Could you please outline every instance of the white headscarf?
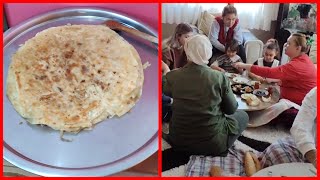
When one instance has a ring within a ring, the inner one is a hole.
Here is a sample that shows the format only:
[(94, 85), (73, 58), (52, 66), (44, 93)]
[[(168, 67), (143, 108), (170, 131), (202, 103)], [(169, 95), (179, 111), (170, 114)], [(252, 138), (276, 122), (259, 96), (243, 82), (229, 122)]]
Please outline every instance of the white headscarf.
[(191, 37), (185, 42), (184, 49), (188, 59), (189, 60), (195, 63), (195, 64), (202, 65), (208, 64), (209, 61), (207, 61), (211, 58), (212, 54), (212, 46), (209, 40), (206, 36), (202, 35), (196, 35)]

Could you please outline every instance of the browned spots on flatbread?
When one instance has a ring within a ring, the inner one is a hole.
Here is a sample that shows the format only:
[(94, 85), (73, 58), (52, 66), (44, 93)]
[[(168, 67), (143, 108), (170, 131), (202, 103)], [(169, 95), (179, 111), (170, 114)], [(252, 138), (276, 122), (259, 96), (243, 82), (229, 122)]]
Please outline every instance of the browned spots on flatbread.
[(67, 80), (70, 81), (72, 81), (73, 75), (74, 74), (72, 74), (70, 69), (66, 69), (65, 75)]
[(41, 101), (45, 101), (51, 99), (52, 97), (56, 95), (56, 93), (50, 93), (52, 94), (42, 95), (39, 100)]
[(73, 77), (74, 78), (77, 80), (73, 73), (71, 72), (73, 68), (78, 67), (79, 67), (79, 65), (75, 63), (73, 63), (67, 66), (69, 67), (66, 69), (66, 73), (65, 74), (67, 78), (68, 81), (71, 81)]
[(100, 39), (101, 42), (104, 42), (108, 44), (110, 41), (110, 39)]
[(71, 117), (71, 119), (69, 119), (69, 123), (70, 121), (73, 122), (78, 122), (80, 120), (80, 116), (78, 115)]
[(49, 61), (49, 57), (45, 57), (42, 59), (48, 63)]
[(26, 83), (31, 87), (33, 87), (33, 80), (30, 80)]
[(69, 65), (67, 69), (66, 70), (65, 74), (66, 78), (68, 81), (72, 81), (72, 80), (74, 77), (76, 81), (78, 81), (75, 75), (71, 72), (73, 68), (80, 66), (79, 65), (75, 63), (74, 63), (70, 65)]
[(105, 85), (102, 81), (96, 80), (94, 82), (101, 87), (102, 91), (103, 90), (105, 89)]
[(64, 57), (67, 59), (71, 58), (73, 56), (74, 50), (70, 50), (72, 51), (68, 51), (64, 53)]
[(39, 80), (43, 80), (47, 78), (47, 76), (45, 75), (43, 75), (39, 77)]
[(21, 84), (21, 80), (19, 74), (19, 72), (15, 72), (16, 77), (19, 90), (20, 88), (21, 90), (22, 85)]
[(52, 81), (57, 82), (61, 81), (60, 80), (59, 76), (55, 75), (57, 76), (54, 76), (52, 77)]
[(79, 58), (80, 60), (85, 61), (86, 59), (86, 57), (82, 55), (80, 55)]
[(79, 64), (73, 63), (68, 66), (70, 70), (71, 70), (76, 67), (79, 67)]
[(98, 102), (96, 101), (92, 101), (94, 102), (91, 102), (87, 108), (83, 109), (81, 114), (84, 116), (91, 110), (98, 106)]
[(43, 65), (39, 64), (35, 64), (37, 65), (34, 65), (34, 68), (38, 71), (43, 72), (44, 70)]
[(89, 70), (88, 69), (85, 65), (82, 65), (81, 68), (81, 72), (82, 74), (86, 74)]
[(57, 87), (60, 92), (63, 92), (63, 89), (59, 87)]

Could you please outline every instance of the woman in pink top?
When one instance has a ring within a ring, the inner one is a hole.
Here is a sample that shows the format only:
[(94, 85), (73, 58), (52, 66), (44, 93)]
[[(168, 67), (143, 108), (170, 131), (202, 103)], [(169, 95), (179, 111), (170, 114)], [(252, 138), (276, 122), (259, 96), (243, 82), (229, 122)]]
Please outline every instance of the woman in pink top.
[[(316, 86), (316, 69), (309, 57), (305, 54), (307, 50), (306, 36), (298, 33), (294, 33), (289, 37), (285, 46), (285, 53), (290, 59), (289, 63), (276, 67), (272, 68), (266, 67), (260, 67), (256, 65), (247, 64), (241, 63), (236, 63), (235, 67), (245, 69), (262, 77), (268, 78), (279, 79), (281, 80), (280, 90), (280, 94), (281, 98), (287, 99), (301, 106), (303, 100), (305, 96), (310, 90)], [(293, 123), (297, 110), (289, 109), (290, 113), (295, 112), (293, 116), (289, 116), (291, 122), (291, 118)], [(286, 114), (286, 111), (282, 113)]]

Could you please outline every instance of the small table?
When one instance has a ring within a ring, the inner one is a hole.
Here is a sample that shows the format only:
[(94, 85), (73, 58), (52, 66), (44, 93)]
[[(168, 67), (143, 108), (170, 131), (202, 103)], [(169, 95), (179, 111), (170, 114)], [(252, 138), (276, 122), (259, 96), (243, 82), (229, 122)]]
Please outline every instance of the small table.
[(316, 171), (317, 171), (313, 165), (309, 163), (283, 163), (285, 164), (280, 164), (268, 167), (259, 171), (252, 175), (252, 177), (303, 177), (315, 177), (316, 175)]
[[(278, 102), (280, 98), (280, 94), (278, 88), (279, 90), (279, 86), (271, 84), (262, 83), (261, 85), (260, 83), (260, 88), (258, 89), (263, 89), (267, 88), (271, 86), (272, 87), (272, 91), (271, 100), (270, 102), (263, 102), (261, 99), (261, 97), (258, 97), (261, 101), (259, 105), (257, 106), (249, 106), (246, 102), (246, 101), (242, 99), (240, 95), (238, 95), (234, 94), (235, 97), (238, 103), (238, 108), (239, 110), (250, 111), (254, 111), (261, 110), (265, 109)], [(233, 82), (232, 79), (231, 82)]]

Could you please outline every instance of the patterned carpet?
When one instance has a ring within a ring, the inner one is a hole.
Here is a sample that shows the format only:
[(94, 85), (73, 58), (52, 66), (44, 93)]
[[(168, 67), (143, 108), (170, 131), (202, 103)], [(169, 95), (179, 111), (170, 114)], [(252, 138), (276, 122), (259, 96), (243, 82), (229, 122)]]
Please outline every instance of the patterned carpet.
[[(286, 137), (291, 135), (290, 134), (289, 129), (287, 129), (281, 125), (276, 126), (266, 125), (260, 127), (254, 128), (248, 128), (243, 132), (242, 137), (237, 140), (234, 145), (238, 148), (247, 151), (252, 150), (250, 151), (256, 152), (258, 151), (252, 148), (247, 145), (248, 144), (252, 146), (257, 149), (261, 148), (262, 150), (266, 145), (266, 144), (274, 142), (278, 139)], [(178, 167), (162, 172), (162, 176), (166, 177), (173, 176), (184, 176), (185, 174), (185, 165), (183, 165)], [(162, 151), (171, 147), (169, 144), (162, 139)], [(163, 125), (163, 131), (164, 133), (168, 133), (168, 124), (166, 123), (164, 124)]]

